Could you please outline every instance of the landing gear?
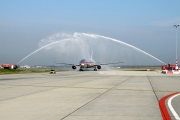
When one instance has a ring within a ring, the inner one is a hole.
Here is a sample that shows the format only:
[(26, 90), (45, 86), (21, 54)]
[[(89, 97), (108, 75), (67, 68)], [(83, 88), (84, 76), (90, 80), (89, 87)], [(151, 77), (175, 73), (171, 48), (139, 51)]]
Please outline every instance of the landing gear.
[(95, 71), (97, 71), (96, 67), (94, 70)]
[(80, 67), (79, 71), (83, 71), (82, 67), (81, 69)]

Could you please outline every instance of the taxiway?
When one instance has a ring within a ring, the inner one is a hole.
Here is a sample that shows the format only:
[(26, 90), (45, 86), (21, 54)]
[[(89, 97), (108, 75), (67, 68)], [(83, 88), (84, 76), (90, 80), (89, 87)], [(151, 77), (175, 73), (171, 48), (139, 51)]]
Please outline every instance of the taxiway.
[[(42, 73), (32, 74), (1, 75), (0, 76), (0, 116), (1, 120), (49, 120), (121, 120), (162, 120), (163, 116), (160, 109), (159, 102), (163, 97), (176, 92), (180, 92), (180, 75), (169, 75), (163, 74), (157, 71), (96, 71), (98, 72), (90, 71), (81, 72), (77, 71), (67, 71), (65, 72), (57, 72), (57, 74)], [(180, 95), (172, 98), (171, 103), (173, 108), (179, 117), (180, 115)], [(170, 110), (167, 104), (169, 97), (164, 101), (171, 119), (177, 119)]]

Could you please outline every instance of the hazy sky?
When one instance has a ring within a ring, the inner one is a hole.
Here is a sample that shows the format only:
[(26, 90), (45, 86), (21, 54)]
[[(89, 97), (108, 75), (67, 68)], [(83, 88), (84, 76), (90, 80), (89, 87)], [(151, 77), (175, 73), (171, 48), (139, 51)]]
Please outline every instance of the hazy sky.
[[(71, 33), (78, 32), (98, 34), (109, 37), (114, 38), (135, 46), (149, 53), (163, 61), (167, 63), (175, 63), (175, 51), (176, 29), (172, 26), (180, 23), (180, 0), (0, 0), (0, 63), (16, 63), (29, 54), (35, 50), (39, 48), (38, 44), (40, 41), (42, 39), (57, 33)], [(180, 38), (178, 46), (179, 50), (178, 58), (180, 59)], [(179, 39), (180, 37), (180, 29), (178, 32)]]

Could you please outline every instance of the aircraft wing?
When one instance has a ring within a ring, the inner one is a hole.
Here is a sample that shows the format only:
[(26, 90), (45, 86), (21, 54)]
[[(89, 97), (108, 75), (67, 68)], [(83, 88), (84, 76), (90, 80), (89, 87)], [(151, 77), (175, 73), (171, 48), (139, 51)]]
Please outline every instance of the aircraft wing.
[(125, 63), (123, 62), (119, 62), (115, 63), (103, 63), (98, 65), (109, 65), (114, 64)]
[(57, 64), (69, 65), (80, 66), (80, 65), (71, 64), (67, 63), (60, 63), (54, 62)]

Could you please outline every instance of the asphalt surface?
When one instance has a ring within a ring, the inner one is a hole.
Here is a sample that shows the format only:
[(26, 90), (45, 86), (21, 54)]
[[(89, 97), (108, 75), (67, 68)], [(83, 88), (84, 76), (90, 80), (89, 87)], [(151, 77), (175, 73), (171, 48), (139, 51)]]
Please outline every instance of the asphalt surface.
[[(69, 71), (65, 72), (58, 72), (55, 74), (44, 73), (34, 74), (3, 75), (0, 75), (0, 119), (3, 120), (162, 120), (163, 118), (160, 109), (159, 104), (159, 100), (165, 96), (176, 92), (180, 92), (180, 75), (169, 75), (163, 74), (157, 71), (86, 71), (82, 72), (76, 71)], [(174, 98), (173, 98), (171, 102), (174, 109), (180, 117), (180, 95)], [(175, 120), (176, 119), (173, 115), (170, 110), (167, 106), (171, 119)], [(167, 105), (168, 99), (164, 102)]]

